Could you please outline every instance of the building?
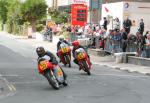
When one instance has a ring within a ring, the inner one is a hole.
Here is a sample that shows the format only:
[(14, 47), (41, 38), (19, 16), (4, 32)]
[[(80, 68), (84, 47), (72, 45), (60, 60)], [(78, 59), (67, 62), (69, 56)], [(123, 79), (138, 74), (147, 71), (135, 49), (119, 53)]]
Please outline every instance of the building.
[(111, 3), (124, 1), (132, 2), (130, 1), (135, 2), (150, 2), (150, 0), (46, 0), (48, 4), (49, 7), (52, 7), (63, 11), (67, 11), (69, 14), (71, 11), (71, 4), (74, 4), (76, 2), (81, 3), (85, 3), (88, 7), (88, 21), (86, 22), (91, 23), (99, 23), (100, 19), (101, 21), (102, 4), (109, 3)]

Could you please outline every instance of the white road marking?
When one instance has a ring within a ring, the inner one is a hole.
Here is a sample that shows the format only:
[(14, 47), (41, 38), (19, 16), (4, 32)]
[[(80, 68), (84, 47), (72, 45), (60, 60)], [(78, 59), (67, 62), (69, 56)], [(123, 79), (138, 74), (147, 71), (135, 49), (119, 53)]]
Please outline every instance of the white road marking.
[(12, 87), (11, 86), (7, 84), (8, 87), (11, 92), (13, 91)]
[(25, 82), (10, 82), (13, 84), (34, 84), (39, 83), (37, 84), (42, 83), (49, 83), (46, 81), (27, 81)]
[(22, 75), (0, 75), (0, 77), (17, 77)]
[(7, 78), (5, 78), (3, 79), (7, 86), (11, 92), (15, 92), (16, 90), (16, 88), (10, 83), (5, 79)]
[(12, 85), (10, 85), (13, 91), (17, 91), (16, 90), (15, 86), (11, 84)]

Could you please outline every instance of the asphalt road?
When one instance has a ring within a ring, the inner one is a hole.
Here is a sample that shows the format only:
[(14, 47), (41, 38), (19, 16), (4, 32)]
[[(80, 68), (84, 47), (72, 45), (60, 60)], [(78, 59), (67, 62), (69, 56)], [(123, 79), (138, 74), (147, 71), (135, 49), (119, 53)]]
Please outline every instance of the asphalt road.
[[(69, 86), (65, 87), (61, 86), (60, 90), (55, 90), (50, 86), (45, 78), (37, 73), (37, 64), (36, 59), (37, 57), (35, 53), (35, 48), (17, 41), (0, 35), (0, 75), (1, 73), (0, 79), (5, 81), (5, 86), (3, 83), (4, 88), (3, 92), (0, 92), (0, 103), (60, 103), (116, 103), (148, 103), (150, 99), (150, 77), (145, 75), (116, 70), (110, 68), (104, 67), (97, 65), (93, 65), (92, 75), (88, 76), (83, 72), (78, 70), (77, 66), (73, 64), (71, 68), (67, 68), (62, 66), (68, 75)], [(0, 80), (0, 86), (2, 84)]]

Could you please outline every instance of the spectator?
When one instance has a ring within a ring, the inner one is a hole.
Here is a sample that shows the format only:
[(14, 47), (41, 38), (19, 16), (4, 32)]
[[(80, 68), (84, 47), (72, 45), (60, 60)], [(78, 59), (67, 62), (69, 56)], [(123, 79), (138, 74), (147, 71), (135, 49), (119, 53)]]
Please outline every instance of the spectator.
[(141, 34), (139, 33), (141, 32), (137, 32), (136, 34), (137, 38), (137, 50), (138, 56), (141, 56), (142, 52), (142, 38), (143, 38)]
[(107, 17), (102, 18), (104, 19), (103, 25), (102, 25), (107, 32), (107, 28), (108, 22), (106, 18)]
[(112, 48), (112, 53), (116, 53), (120, 51), (121, 39), (122, 39), (121, 34), (121, 33), (115, 31), (113, 32), (112, 41), (112, 46), (113, 50)]
[(100, 29), (99, 25), (96, 25), (95, 29), (96, 27), (96, 31)]
[(124, 29), (121, 30), (122, 42), (122, 51), (125, 52), (126, 52), (127, 44), (127, 38), (128, 34), (124, 31), (126, 30)]
[(128, 40), (127, 47), (129, 52), (136, 52), (137, 45), (136, 41), (137, 43), (137, 36), (132, 34), (129, 35), (128, 33)]
[(125, 21), (124, 19), (123, 26), (124, 28), (128, 35), (130, 33), (130, 29), (132, 25), (132, 24), (131, 20), (127, 17)]
[(140, 19), (140, 21), (138, 30), (143, 36), (144, 28), (144, 24), (143, 19)]
[(86, 35), (87, 37), (88, 33), (89, 25), (87, 23), (84, 28), (84, 35)]
[(106, 44), (105, 48), (107, 51), (111, 51), (112, 49), (112, 42), (111, 41), (113, 30), (110, 29), (106, 34)]
[(96, 25), (94, 23), (92, 26), (92, 29), (95, 33), (96, 29)]
[(67, 29), (68, 33), (69, 32), (73, 31), (71, 30), (71, 26), (68, 26)]
[(120, 22), (118, 18), (116, 17), (113, 22), (113, 30), (118, 31), (120, 30)]
[(106, 33), (105, 28), (103, 31), (103, 28), (100, 32), (99, 30), (100, 35), (99, 39), (100, 43), (100, 49), (101, 47), (104, 51), (106, 40)]
[(78, 28), (78, 32), (77, 32), (80, 37), (83, 33), (83, 28), (79, 26)]
[(149, 32), (148, 30), (144, 36), (143, 35), (142, 42), (142, 52), (141, 57), (146, 57), (146, 42), (147, 36), (149, 33)]
[(147, 34), (146, 45), (146, 57), (149, 58), (150, 58), (150, 34)]

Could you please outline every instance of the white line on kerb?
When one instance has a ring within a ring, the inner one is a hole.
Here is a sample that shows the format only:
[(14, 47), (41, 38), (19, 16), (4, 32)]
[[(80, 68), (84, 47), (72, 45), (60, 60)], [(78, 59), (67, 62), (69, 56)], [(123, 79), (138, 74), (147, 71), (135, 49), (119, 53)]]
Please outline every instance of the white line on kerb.
[(124, 75), (112, 74), (95, 74), (93, 75), (104, 76), (109, 76), (120, 77), (133, 78), (150, 78), (149, 76), (138, 76), (128, 75)]

